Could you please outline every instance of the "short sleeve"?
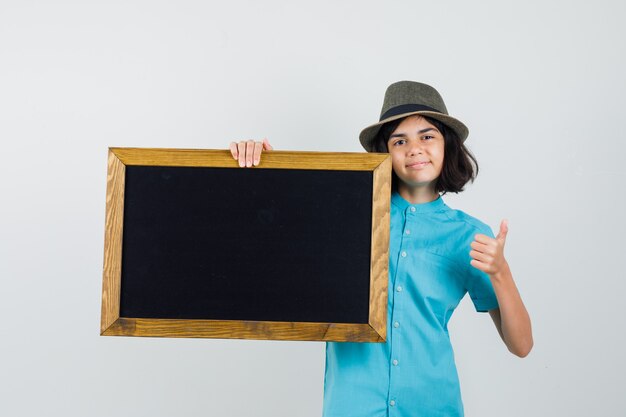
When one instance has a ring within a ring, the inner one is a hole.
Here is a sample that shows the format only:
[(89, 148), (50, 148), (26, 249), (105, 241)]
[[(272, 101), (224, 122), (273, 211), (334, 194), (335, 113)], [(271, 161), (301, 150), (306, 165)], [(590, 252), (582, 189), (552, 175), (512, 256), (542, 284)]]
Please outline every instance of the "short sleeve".
[[(468, 253), (467, 267), (468, 265), (468, 275), (466, 283), (467, 290), (477, 312), (486, 312), (492, 309), (498, 308), (498, 302), (490, 279), (488, 275), (474, 267), (469, 263), (471, 259)], [(471, 239), (473, 241), (475, 235), (480, 233), (488, 236), (494, 238), (493, 233), (489, 227), (485, 225), (481, 225), (480, 229), (476, 229), (474, 233), (472, 234)]]

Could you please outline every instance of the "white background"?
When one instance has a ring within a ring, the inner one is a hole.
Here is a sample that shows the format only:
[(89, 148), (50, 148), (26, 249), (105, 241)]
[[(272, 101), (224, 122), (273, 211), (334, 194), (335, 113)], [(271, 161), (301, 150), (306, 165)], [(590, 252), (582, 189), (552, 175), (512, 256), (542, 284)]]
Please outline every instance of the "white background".
[(109, 146), (225, 148), (230, 140), (269, 137), (275, 148), (287, 150), (360, 151), (358, 131), (377, 120), (386, 86), (404, 78), (432, 84), (443, 94), (450, 113), (470, 126), (469, 145), (482, 167), (477, 182), (460, 195), (446, 197), (446, 202), (487, 222), (496, 232), (501, 218), (511, 220), (506, 254), (533, 321), (535, 348), (524, 360), (508, 354), (487, 314), (477, 314), (466, 298), (452, 319), (450, 331), (455, 348), (467, 416), (567, 416), (626, 415), (625, 313), (623, 309), (625, 248), (624, 145), (626, 7), (622, 1), (332, 1), (0, 1), (0, 416), (320, 416), (324, 365), (324, 343), (189, 339), (119, 338), (99, 336), (107, 150)]

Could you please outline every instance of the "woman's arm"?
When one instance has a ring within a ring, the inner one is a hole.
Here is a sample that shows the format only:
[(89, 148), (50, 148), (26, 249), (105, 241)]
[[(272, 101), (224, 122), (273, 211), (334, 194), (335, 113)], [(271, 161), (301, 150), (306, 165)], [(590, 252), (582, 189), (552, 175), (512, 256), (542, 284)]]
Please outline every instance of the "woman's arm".
[(507, 221), (502, 221), (498, 236), (494, 239), (482, 234), (477, 235), (471, 245), (472, 250), (469, 254), (472, 258), (471, 265), (489, 275), (500, 307), (489, 312), (500, 335), (510, 352), (520, 357), (526, 357), (533, 346), (532, 332), (530, 319), (514, 281), (508, 264), (504, 256), (504, 249), (508, 228)]

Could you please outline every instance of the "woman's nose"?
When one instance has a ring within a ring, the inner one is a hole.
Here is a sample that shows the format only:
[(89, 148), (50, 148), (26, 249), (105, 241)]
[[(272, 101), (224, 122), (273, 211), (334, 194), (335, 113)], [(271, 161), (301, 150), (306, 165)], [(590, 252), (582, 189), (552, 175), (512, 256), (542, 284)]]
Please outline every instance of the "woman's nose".
[(422, 143), (419, 141), (414, 141), (416, 142), (411, 142), (411, 146), (409, 148), (409, 153), (412, 155), (420, 154), (423, 152)]

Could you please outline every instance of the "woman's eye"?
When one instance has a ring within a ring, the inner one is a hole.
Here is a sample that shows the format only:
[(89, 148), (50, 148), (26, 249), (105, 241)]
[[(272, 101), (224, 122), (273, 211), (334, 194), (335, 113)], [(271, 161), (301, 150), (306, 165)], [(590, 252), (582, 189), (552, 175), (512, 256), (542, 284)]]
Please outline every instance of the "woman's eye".
[(400, 140), (398, 140), (393, 143), (393, 146), (403, 145), (406, 141), (402, 139)]
[(425, 135), (427, 136), (423, 136), (422, 139), (427, 140), (434, 139), (434, 136)]

